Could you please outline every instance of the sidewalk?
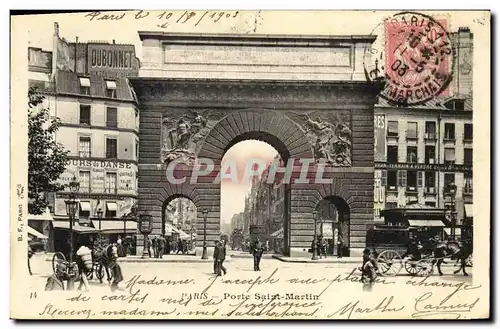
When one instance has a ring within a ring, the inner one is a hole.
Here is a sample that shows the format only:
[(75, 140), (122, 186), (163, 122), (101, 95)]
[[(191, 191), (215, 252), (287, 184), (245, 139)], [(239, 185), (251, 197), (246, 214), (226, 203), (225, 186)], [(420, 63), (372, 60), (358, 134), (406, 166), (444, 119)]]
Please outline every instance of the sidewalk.
[(290, 257), (279, 255), (272, 255), (272, 258), (279, 260), (283, 262), (296, 263), (318, 263), (323, 264), (327, 263), (346, 264), (362, 264), (362, 257), (348, 257), (338, 258), (335, 256), (328, 256), (327, 258), (323, 258), (316, 260), (312, 260), (311, 257)]
[[(253, 259), (253, 255), (252, 254), (248, 252), (238, 251), (229, 251), (228, 255), (229, 254), (231, 258), (244, 258)], [(272, 254), (270, 254), (264, 253), (262, 256), (263, 259), (272, 259), (274, 255)]]
[[(213, 259), (210, 257), (207, 259), (201, 259), (201, 256), (190, 255), (172, 254), (167, 254), (160, 258), (145, 258), (143, 259), (141, 255), (129, 255), (125, 257), (119, 257), (117, 262), (124, 263), (213, 263)], [(45, 256), (45, 260), (51, 262), (53, 257), (54, 253), (46, 253)], [(230, 257), (228, 257), (224, 262), (231, 262)]]

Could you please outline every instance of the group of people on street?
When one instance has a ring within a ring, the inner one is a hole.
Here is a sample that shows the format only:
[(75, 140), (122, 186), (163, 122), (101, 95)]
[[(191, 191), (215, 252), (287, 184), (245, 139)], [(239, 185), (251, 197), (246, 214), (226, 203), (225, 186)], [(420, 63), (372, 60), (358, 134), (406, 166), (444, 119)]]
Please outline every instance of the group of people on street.
[[(226, 256), (226, 251), (227, 241), (221, 237), (220, 240), (215, 243), (213, 257), (213, 273), (219, 276), (227, 274), (227, 269), (223, 264), (225, 260)], [(265, 246), (258, 237), (252, 245), (251, 250), (253, 257), (254, 271), (260, 271), (260, 264), (262, 256), (265, 250)]]
[(163, 235), (153, 237), (154, 238), (150, 239), (149, 244), (150, 248), (148, 248), (149, 257), (151, 258), (151, 249), (153, 252), (153, 258), (162, 258), (164, 254), (169, 254), (173, 252), (177, 254), (181, 253), (186, 255), (189, 251), (190, 245), (189, 247), (188, 241), (181, 239), (177, 240), (177, 242), (173, 242), (169, 239)]
[[(311, 242), (311, 252), (314, 253), (314, 249), (316, 249), (317, 253), (317, 254), (320, 259), (324, 257), (325, 259), (327, 256), (328, 244), (326, 240), (321, 236), (319, 236)], [(337, 242), (337, 258), (342, 258), (343, 254), (344, 242), (342, 235), (338, 235)]]

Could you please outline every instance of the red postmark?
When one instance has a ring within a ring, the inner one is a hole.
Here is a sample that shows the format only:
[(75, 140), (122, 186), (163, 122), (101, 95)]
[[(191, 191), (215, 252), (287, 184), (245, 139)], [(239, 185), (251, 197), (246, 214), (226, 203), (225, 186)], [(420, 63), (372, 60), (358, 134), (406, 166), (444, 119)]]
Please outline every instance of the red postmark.
[(392, 102), (407, 104), (421, 104), (438, 95), (445, 95), (449, 94), (448, 87), (452, 79), (453, 53), (452, 43), (445, 28), (447, 21), (443, 19), (435, 19), (429, 16), (417, 13), (406, 12), (396, 15), (384, 22), (385, 34), (385, 52), (386, 56), (385, 71), (387, 82), (381, 93), (382, 97)]

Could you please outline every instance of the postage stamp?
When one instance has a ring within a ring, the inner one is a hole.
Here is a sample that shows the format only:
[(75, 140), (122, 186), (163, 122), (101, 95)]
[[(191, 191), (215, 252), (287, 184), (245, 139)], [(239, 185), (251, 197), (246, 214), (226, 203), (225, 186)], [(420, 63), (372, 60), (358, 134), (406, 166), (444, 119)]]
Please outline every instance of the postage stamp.
[[(477, 319), (490, 318), (490, 98), (490, 13), (485, 11), (397, 12), (373, 11), (252, 11), (194, 10), (169, 10), (103, 11), (33, 15), (11, 13), (11, 103), (10, 316), (14, 319), (194, 319), (198, 320)], [(301, 21), (300, 26), (290, 26), (289, 21)]]

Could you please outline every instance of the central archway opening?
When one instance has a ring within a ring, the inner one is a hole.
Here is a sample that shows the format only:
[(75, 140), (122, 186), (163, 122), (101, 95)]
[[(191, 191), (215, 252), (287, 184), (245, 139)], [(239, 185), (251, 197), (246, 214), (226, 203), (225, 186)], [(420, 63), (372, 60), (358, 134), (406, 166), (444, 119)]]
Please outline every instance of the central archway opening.
[[(317, 238), (321, 243), (322, 248), (321, 252), (323, 255), (348, 256), (350, 255), (349, 249), (350, 243), (350, 210), (349, 206), (345, 200), (337, 196), (328, 196), (319, 201), (316, 207), (317, 215), (316, 227), (315, 230)], [(338, 244), (340, 240), (342, 243)]]
[[(221, 227), (221, 233), (229, 237), (229, 245), (234, 252), (248, 252), (257, 238), (265, 245), (268, 253), (287, 254), (289, 249), (289, 218), (290, 196), (289, 185), (285, 185), (278, 179), (268, 182), (268, 173), (273, 162), (285, 168), (289, 154), (282, 142), (273, 136), (261, 133), (257, 134), (246, 134), (234, 139), (226, 149), (221, 164), (221, 170), (225, 175), (221, 175)], [(236, 174), (231, 172), (236, 169)]]

